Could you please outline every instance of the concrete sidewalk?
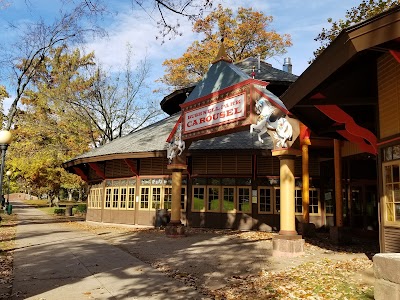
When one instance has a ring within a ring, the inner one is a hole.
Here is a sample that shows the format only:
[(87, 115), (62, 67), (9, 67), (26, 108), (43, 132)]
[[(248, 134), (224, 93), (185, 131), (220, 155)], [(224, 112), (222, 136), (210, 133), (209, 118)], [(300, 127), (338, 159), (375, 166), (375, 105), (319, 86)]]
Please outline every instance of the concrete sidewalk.
[(14, 277), (12, 299), (66, 299), (70, 300), (89, 299), (161, 299), (165, 300), (174, 299), (206, 299), (191, 287), (185, 286), (178, 281), (167, 276), (118, 248), (109, 244), (95, 234), (84, 231), (77, 231), (62, 225), (61, 221), (53, 218), (36, 209), (17, 202), (13, 202), (13, 212), (17, 214), (19, 219), (14, 256)]

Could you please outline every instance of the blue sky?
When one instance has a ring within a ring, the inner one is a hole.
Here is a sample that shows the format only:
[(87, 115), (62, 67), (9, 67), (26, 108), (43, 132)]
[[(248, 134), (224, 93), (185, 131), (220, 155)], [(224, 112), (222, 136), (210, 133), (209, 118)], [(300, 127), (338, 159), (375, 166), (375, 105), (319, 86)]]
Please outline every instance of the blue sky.
[[(104, 22), (110, 37), (91, 41), (84, 46), (89, 51), (94, 50), (99, 60), (103, 65), (112, 69), (120, 67), (124, 61), (126, 44), (129, 42), (133, 47), (133, 60), (139, 61), (146, 54), (151, 64), (150, 83), (163, 75), (162, 63), (165, 59), (180, 57), (191, 43), (199, 38), (191, 30), (191, 25), (187, 22), (181, 21), (183, 36), (167, 41), (163, 45), (155, 39), (158, 30), (154, 21), (149, 16), (152, 11), (132, 10), (129, 0), (122, 0), (118, 1), (106, 1), (113, 4), (113, 9), (119, 13), (109, 16)], [(292, 61), (294, 74), (299, 75), (308, 67), (307, 61), (311, 58), (314, 50), (318, 47), (318, 43), (313, 40), (323, 27), (328, 27), (327, 19), (331, 17), (335, 20), (344, 17), (346, 10), (358, 5), (362, 0), (325, 0), (321, 1), (309, 0), (254, 0), (250, 1), (240, 0), (214, 0), (214, 4), (221, 3), (225, 7), (230, 7), (234, 9), (238, 7), (249, 7), (275, 17), (270, 27), (282, 34), (288, 33), (292, 36), (293, 45), (284, 56), (267, 59), (275, 68), (282, 68), (284, 57), (290, 57)], [(1, 30), (0, 43), (4, 46), (12, 43), (12, 39), (16, 37), (16, 33), (7, 27), (8, 22), (19, 24), (30, 20), (34, 21), (41, 17), (50, 22), (60, 8), (56, 4), (60, 1), (52, 0), (6, 0), (10, 5), (5, 9), (0, 9), (0, 26)], [(0, 84), (7, 85), (2, 77)], [(0, 7), (4, 1), (0, 0)]]

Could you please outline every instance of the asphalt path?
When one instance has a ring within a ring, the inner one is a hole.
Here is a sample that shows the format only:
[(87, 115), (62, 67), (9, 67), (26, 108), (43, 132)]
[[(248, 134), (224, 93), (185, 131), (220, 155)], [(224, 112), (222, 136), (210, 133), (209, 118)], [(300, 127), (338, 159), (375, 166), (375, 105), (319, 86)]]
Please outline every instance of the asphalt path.
[(13, 213), (18, 214), (18, 220), (15, 251), (14, 252), (14, 275), (12, 299), (28, 299), (57, 300), (66, 299), (70, 300), (91, 299), (149, 299), (153, 300), (198, 299), (204, 299), (194, 288), (184, 286), (181, 282), (169, 277), (120, 249), (110, 244), (94, 233), (79, 230), (63, 225), (64, 219), (56, 219), (35, 208), (25, 205), (21, 202), (13, 201)]

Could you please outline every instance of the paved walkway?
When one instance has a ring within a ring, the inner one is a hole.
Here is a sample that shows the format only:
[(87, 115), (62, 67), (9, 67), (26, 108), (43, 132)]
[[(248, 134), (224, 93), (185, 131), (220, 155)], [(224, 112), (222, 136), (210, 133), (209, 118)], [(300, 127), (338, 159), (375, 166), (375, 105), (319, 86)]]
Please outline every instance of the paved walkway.
[(39, 299), (43, 300), (60, 299), (74, 300), (87, 299), (149, 299), (153, 300), (192, 299), (204, 299), (196, 291), (154, 269), (120, 249), (111, 245), (93, 233), (75, 230), (63, 225), (60, 220), (56, 220), (36, 209), (14, 201), (13, 206), (13, 212), (18, 214), (19, 223), (17, 227), (16, 248), (14, 255), (14, 268), (13, 299)]

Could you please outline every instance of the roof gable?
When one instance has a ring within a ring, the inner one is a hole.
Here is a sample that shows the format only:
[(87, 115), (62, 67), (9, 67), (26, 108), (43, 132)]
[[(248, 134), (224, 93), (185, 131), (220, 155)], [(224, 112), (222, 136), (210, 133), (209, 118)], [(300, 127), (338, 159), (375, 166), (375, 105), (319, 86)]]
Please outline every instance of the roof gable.
[(194, 100), (208, 95), (214, 92), (218, 91), (246, 80), (252, 78), (236, 66), (223, 60), (220, 60), (211, 66), (207, 73), (203, 78), (196, 86), (187, 98), (184, 103), (187, 103)]

